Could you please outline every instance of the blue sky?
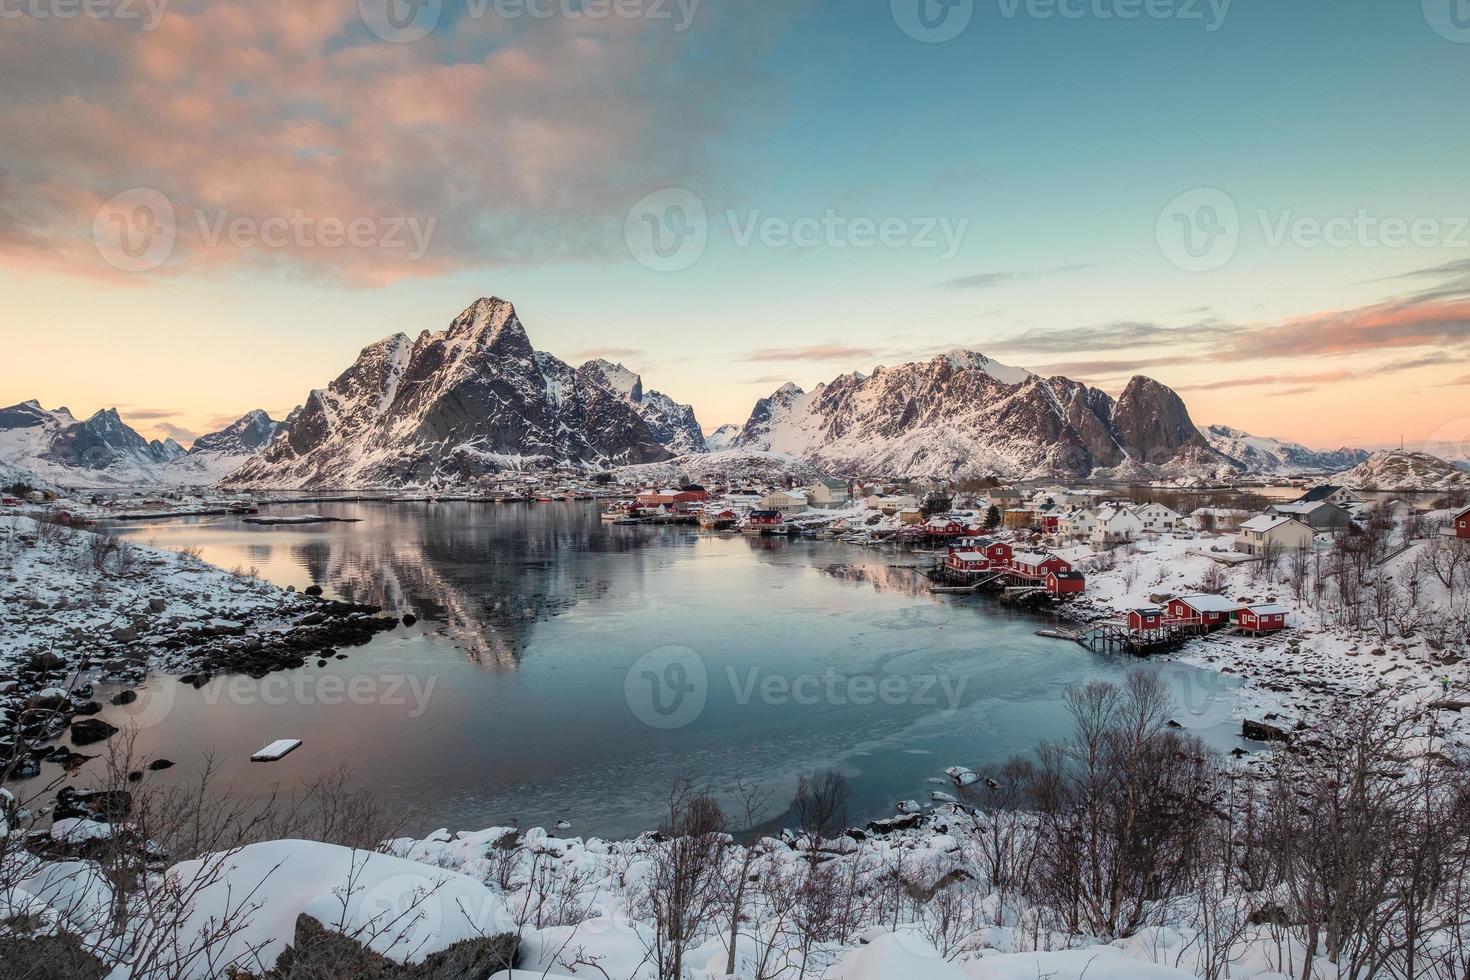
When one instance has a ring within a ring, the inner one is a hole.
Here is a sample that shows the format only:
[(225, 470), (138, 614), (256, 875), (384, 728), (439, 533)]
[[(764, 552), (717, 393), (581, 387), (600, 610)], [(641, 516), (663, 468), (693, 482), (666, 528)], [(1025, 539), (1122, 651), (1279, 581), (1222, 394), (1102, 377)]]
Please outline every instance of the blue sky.
[[(1436, 10), (1452, 1), (1156, 2), (1169, 16), (1119, 19), (1142, 0), (1064, 2), (1076, 16), (1037, 16), (1056, 5), (975, 0), (968, 27), (950, 41), (923, 44), (899, 27), (918, 0), (855, 0), (785, 4), (703, 0), (683, 33), (666, 21), (478, 16), (453, 1), (424, 40), (385, 42), (341, 5), (308, 3), (279, 23), (233, 0), (173, 4), (148, 32), (111, 22), (8, 21), (0, 46), (0, 81), (31, 79), (0, 96), (0, 122), (23, 137), (0, 148), (0, 292), (10, 364), (0, 368), (0, 396), (148, 413), (157, 431), (198, 432), (256, 406), (283, 412), (340, 371), (360, 347), (389, 332), (437, 329), (480, 294), (512, 299), (536, 344), (570, 360), (607, 352), (698, 412), (705, 427), (745, 418), (753, 401), (787, 378), (804, 385), (961, 346), (1116, 390), (1137, 370), (1180, 388), (1199, 423), (1219, 421), (1318, 445), (1398, 443), (1470, 426), (1470, 285), (1469, 131), (1459, 105), (1470, 86), (1470, 36)], [(202, 241), (196, 216), (229, 213), (255, 223), (294, 210), (342, 218), (408, 216), (435, 224), (423, 259), (377, 244), (354, 249)], [(158, 187), (174, 210), (178, 241), (157, 268), (119, 273), (92, 221), (120, 192)], [(651, 195), (656, 223), (667, 218), (668, 188), (687, 188), (703, 208), (697, 260), (641, 264), (624, 219)], [(1224, 197), (1237, 243), (1191, 272), (1169, 238), (1171, 201), (1192, 221)], [(781, 243), (786, 231), (826, 220), (838, 229), (803, 247)], [(856, 247), (867, 222), (893, 228), (891, 245)], [(1338, 244), (1321, 244), (1312, 233), (1331, 221), (1353, 225)], [(1419, 226), (1417, 241), (1397, 244), (1386, 221)], [(741, 243), (738, 231), (762, 220), (772, 235)], [(200, 41), (231, 37), (228, 55)]]

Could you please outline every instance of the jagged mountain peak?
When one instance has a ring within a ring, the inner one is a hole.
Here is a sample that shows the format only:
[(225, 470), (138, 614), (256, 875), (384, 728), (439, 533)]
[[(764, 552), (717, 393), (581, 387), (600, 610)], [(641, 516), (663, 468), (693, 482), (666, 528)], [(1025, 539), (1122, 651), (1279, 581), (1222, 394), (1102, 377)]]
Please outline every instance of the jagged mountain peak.
[(231, 485), (288, 487), (452, 484), (485, 474), (532, 464), (615, 465), (660, 461), (671, 456), (670, 446), (692, 428), (698, 451), (705, 444), (691, 410), (637, 384), (616, 388), (598, 364), (574, 369), (551, 354), (535, 351), (511, 303), (495, 297), (482, 297), (459, 314), (443, 332), (421, 334), (415, 343), (371, 348), (325, 389), (313, 392), (284, 434), (228, 479)]
[(1034, 377), (1031, 372), (999, 362), (980, 352), (958, 348), (937, 355), (931, 359), (931, 363), (943, 362), (954, 370), (980, 371), (1005, 384), (1020, 384)]
[(1215, 450), (1241, 464), (1247, 472), (1260, 475), (1279, 475), (1312, 472), (1335, 472), (1358, 465), (1368, 459), (1369, 455), (1366, 451), (1344, 447), (1334, 450), (1316, 451), (1298, 443), (1269, 437), (1257, 436), (1239, 428), (1221, 424), (1212, 424), (1201, 429), (1202, 434)]

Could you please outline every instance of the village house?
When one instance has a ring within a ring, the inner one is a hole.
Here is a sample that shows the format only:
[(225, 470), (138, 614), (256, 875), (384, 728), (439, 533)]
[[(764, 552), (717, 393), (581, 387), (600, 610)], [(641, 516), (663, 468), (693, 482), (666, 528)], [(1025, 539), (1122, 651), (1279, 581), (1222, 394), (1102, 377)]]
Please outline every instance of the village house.
[(985, 493), (983, 500), (986, 507), (995, 506), (1002, 510), (1019, 505), (1024, 500), (1019, 490), (1012, 488), (1001, 488), (997, 487), (990, 490)]
[(1209, 631), (1229, 625), (1231, 616), (1241, 608), (1241, 604), (1223, 596), (1212, 594), (1199, 594), (1177, 597), (1170, 600), (1166, 607), (1169, 619), (1179, 625), (1197, 627)]
[(866, 508), (880, 512), (887, 516), (891, 516), (905, 510), (916, 509), (919, 501), (911, 495), (904, 494), (898, 495), (884, 495), (880, 494), (869, 496), (865, 501)]
[(947, 538), (957, 538), (963, 536), (968, 529), (966, 525), (950, 516), (939, 516), (935, 515), (923, 524), (923, 529), (925, 534), (930, 537)]
[(1366, 498), (1361, 494), (1351, 488), (1335, 485), (1320, 485), (1309, 490), (1295, 501), (1303, 503), (1328, 502), (1342, 507), (1365, 502)]
[(1195, 530), (1208, 533), (1230, 533), (1235, 531), (1243, 521), (1252, 516), (1246, 511), (1237, 509), (1202, 507), (1193, 511), (1190, 516)]
[(777, 490), (765, 495), (761, 501), (762, 509), (770, 511), (778, 511), (784, 514), (798, 513), (807, 510), (809, 506), (809, 499), (805, 491), (797, 490)]
[(1092, 547), (1097, 550), (1103, 550), (1129, 543), (1137, 539), (1143, 532), (1143, 523), (1132, 511), (1119, 507), (1106, 507), (1097, 513), (1096, 521), (1090, 540)]
[(1058, 519), (1057, 534), (1065, 540), (1082, 540), (1090, 538), (1097, 525), (1097, 516), (1095, 512), (1085, 507), (1080, 507), (1064, 513)]
[(1047, 577), (1047, 590), (1050, 594), (1058, 596), (1080, 594), (1085, 590), (1085, 576), (1081, 572), (1073, 570), (1050, 572)]
[(1261, 514), (1241, 524), (1235, 540), (1235, 551), (1249, 555), (1260, 556), (1273, 552), (1279, 555), (1313, 547), (1316, 531), (1293, 516)]
[(708, 494), (702, 487), (684, 489), (665, 488), (643, 490), (637, 496), (636, 500), (639, 507), (677, 509), (708, 500)]
[(817, 481), (808, 491), (808, 496), (812, 506), (824, 509), (838, 509), (848, 504), (850, 499), (849, 485), (846, 481), (824, 478)]
[(1141, 607), (1129, 611), (1127, 615), (1127, 621), (1129, 629), (1136, 633), (1146, 632), (1159, 630), (1163, 625), (1164, 611), (1157, 607)]
[(1049, 574), (1060, 572), (1067, 572), (1072, 570), (1070, 563), (1057, 556), (1042, 552), (1016, 552), (1010, 560), (1010, 569), (1016, 576), (1043, 583)]
[(1287, 611), (1283, 606), (1271, 603), (1248, 606), (1237, 611), (1234, 615), (1234, 621), (1237, 628), (1243, 631), (1257, 634), (1276, 632), (1285, 628)]
[(1035, 513), (1029, 508), (1013, 508), (1003, 511), (1003, 526), (1010, 530), (1028, 530), (1033, 526), (1035, 519)]
[(922, 511), (917, 508), (907, 508), (896, 512), (901, 524), (907, 526), (915, 526), (923, 524), (925, 519)]
[(1340, 505), (1325, 501), (1302, 501), (1273, 505), (1266, 510), (1268, 514), (1293, 517), (1318, 531), (1338, 530), (1353, 527), (1352, 516)]
[(985, 553), (978, 551), (967, 551), (951, 549), (945, 558), (945, 566), (948, 571), (960, 576), (971, 576), (990, 571), (991, 563)]
[(1454, 516), (1450, 526), (1450, 531), (1453, 536), (1463, 539), (1470, 539), (1470, 508)]
[(1149, 502), (1131, 508), (1132, 513), (1140, 520), (1145, 534), (1155, 534), (1179, 531), (1184, 529), (1185, 523), (1183, 516), (1164, 505), (1154, 502)]

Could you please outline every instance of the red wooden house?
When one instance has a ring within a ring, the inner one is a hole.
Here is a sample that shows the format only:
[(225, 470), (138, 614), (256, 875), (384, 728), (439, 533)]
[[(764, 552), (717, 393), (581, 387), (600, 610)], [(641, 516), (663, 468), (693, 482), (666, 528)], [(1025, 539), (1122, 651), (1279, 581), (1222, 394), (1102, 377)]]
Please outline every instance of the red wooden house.
[(993, 565), (1008, 565), (1013, 557), (1013, 550), (1011, 545), (1004, 542), (990, 541), (982, 549), (990, 560)]
[(929, 537), (956, 538), (966, 535), (968, 529), (962, 522), (946, 517), (931, 517), (923, 526), (923, 533)]
[(1276, 632), (1285, 629), (1287, 610), (1278, 604), (1259, 604), (1240, 609), (1234, 616), (1235, 625), (1243, 631), (1259, 634)]
[(1241, 604), (1222, 596), (1210, 594), (1199, 594), (1173, 598), (1169, 601), (1166, 608), (1168, 619), (1178, 625), (1196, 627), (1208, 631), (1228, 626), (1232, 615), (1241, 608)]
[(1453, 517), (1452, 528), (1455, 537), (1463, 539), (1470, 539), (1470, 508)]
[(963, 575), (974, 575), (989, 571), (992, 564), (983, 552), (967, 551), (951, 549), (948, 554), (945, 561), (946, 569), (952, 573)]
[(745, 521), (745, 526), (756, 529), (766, 529), (778, 527), (784, 522), (784, 517), (780, 511), (774, 510), (759, 510), (750, 512)]
[(1128, 613), (1127, 620), (1129, 629), (1135, 632), (1141, 632), (1158, 630), (1162, 627), (1164, 618), (1164, 610), (1157, 607), (1145, 607), (1132, 610)]
[(1047, 577), (1047, 590), (1050, 594), (1060, 596), (1064, 595), (1079, 594), (1085, 590), (1085, 576), (1080, 571), (1051, 571)]
[(1072, 570), (1069, 563), (1057, 556), (1040, 552), (1021, 552), (1013, 555), (1010, 561), (1010, 569), (1016, 576), (1044, 583), (1049, 574), (1056, 572), (1067, 572)]

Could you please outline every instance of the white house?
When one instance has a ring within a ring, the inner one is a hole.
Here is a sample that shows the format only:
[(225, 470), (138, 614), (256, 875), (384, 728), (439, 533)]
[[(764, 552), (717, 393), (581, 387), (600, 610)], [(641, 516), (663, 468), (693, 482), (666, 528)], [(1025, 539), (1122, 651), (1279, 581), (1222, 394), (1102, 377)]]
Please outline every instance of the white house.
[(1097, 513), (1087, 508), (1077, 508), (1061, 515), (1058, 524), (1058, 535), (1064, 539), (1081, 540), (1090, 539), (1097, 525)]
[(1095, 526), (1090, 539), (1092, 546), (1097, 549), (1106, 549), (1136, 540), (1144, 532), (1143, 523), (1131, 510), (1119, 507), (1104, 507), (1097, 513)]
[(779, 511), (785, 514), (801, 512), (807, 510), (810, 504), (807, 492), (800, 490), (777, 490), (765, 495), (761, 501), (762, 509)]
[(1132, 513), (1142, 522), (1144, 533), (1153, 534), (1178, 531), (1185, 529), (1185, 518), (1170, 508), (1154, 501), (1132, 507)]
[(870, 509), (879, 511), (890, 516), (901, 511), (918, 508), (918, 500), (911, 495), (904, 494), (900, 495), (871, 495), (865, 501), (866, 506)]
[(1316, 534), (1311, 527), (1294, 517), (1282, 515), (1261, 514), (1240, 525), (1235, 541), (1235, 550), (1242, 553), (1259, 556), (1273, 550), (1278, 555), (1312, 547)]
[(827, 509), (836, 509), (844, 506), (850, 501), (849, 484), (845, 481), (830, 479), (820, 479), (809, 489), (808, 496), (811, 504), (816, 507)]

